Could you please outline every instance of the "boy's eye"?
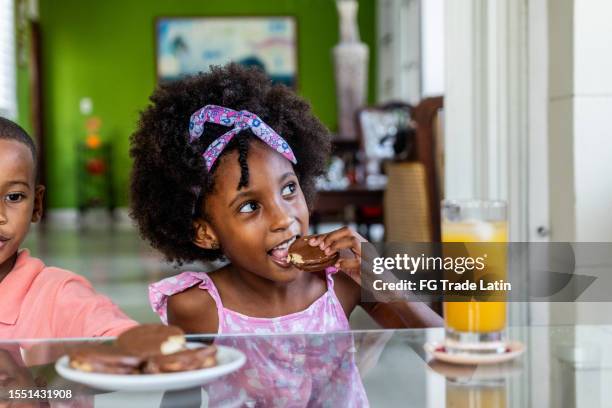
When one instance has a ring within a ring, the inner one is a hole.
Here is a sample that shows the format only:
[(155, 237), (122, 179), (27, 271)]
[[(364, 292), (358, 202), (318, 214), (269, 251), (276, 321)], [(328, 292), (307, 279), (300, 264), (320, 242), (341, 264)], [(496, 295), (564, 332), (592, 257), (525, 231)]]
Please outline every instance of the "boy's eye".
[(287, 196), (292, 194), (296, 191), (297, 187), (295, 183), (291, 182), (284, 187), (281, 193), (283, 196)]
[(26, 196), (22, 193), (10, 193), (6, 195), (6, 200), (11, 203), (16, 203), (22, 201), (25, 197)]
[(249, 201), (240, 207), (239, 210), (240, 213), (249, 213), (254, 211), (258, 209), (260, 207), (259, 206), (256, 202), (252, 201)]

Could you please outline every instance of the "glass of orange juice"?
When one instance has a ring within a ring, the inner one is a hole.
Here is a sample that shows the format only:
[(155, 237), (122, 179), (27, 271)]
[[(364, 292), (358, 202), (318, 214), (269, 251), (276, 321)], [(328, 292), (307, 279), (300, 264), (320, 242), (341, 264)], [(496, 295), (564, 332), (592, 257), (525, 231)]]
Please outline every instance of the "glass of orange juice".
[[(506, 278), (507, 262), (507, 252), (505, 244), (508, 240), (507, 223), (507, 205), (502, 201), (466, 200), (448, 200), (442, 202), (442, 242), (447, 243), (464, 243), (468, 254), (475, 257), (482, 255), (483, 248), (486, 248), (486, 269), (480, 272), (481, 275), (486, 275), (488, 279), (502, 280)], [(503, 334), (506, 324), (506, 303), (503, 296), (495, 296), (495, 301), (448, 301), (444, 303), (444, 311), (447, 349), (451, 352), (463, 352), (486, 353), (504, 352)], [(475, 278), (479, 278), (475, 272)]]

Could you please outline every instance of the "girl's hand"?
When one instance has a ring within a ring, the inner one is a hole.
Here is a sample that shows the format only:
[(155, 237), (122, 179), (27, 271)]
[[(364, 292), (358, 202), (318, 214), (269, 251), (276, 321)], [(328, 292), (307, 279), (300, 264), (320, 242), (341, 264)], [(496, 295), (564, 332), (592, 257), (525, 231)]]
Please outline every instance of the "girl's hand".
[(310, 246), (317, 246), (328, 255), (339, 253), (340, 257), (334, 266), (345, 273), (361, 286), (361, 275), (360, 271), (362, 255), (361, 244), (367, 242), (367, 240), (350, 228), (346, 226), (326, 234), (321, 234), (314, 237), (309, 240)]

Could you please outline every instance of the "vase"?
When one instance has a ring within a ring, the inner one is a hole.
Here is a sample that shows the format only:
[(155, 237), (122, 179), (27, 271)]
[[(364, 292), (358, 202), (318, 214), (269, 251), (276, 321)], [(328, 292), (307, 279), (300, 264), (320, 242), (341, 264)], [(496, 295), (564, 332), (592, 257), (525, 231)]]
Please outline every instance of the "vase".
[(365, 105), (366, 100), (369, 52), (368, 46), (360, 41), (357, 20), (358, 4), (356, 0), (337, 0), (336, 3), (339, 16), (340, 41), (333, 49), (338, 116), (338, 138), (346, 140), (355, 140), (357, 135), (356, 128), (356, 111)]

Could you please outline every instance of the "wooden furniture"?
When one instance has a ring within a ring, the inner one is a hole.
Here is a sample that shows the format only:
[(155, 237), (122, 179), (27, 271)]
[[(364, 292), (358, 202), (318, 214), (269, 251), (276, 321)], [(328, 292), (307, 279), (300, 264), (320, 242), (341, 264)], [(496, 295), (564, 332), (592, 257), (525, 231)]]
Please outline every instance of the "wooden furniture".
[[(387, 189), (384, 200), (385, 236), (387, 242), (441, 242), (440, 200), (443, 196), (443, 141), (441, 113), (444, 101), (441, 97), (425, 99), (412, 109), (413, 119), (416, 123), (414, 154), (410, 155), (409, 161), (387, 163), (386, 170), (388, 177)], [(442, 315), (442, 302), (432, 302), (429, 306)]]
[[(46, 147), (45, 126), (44, 85), (43, 81), (42, 42), (43, 44), (40, 23), (35, 21), (29, 21), (30, 41), (30, 52), (29, 77), (30, 86), (29, 90), (30, 96), (30, 117), (32, 125), (32, 136), (36, 143), (38, 152), (38, 163), (37, 170), (38, 182), (43, 185), (47, 185), (47, 177), (45, 169), (47, 168), (46, 161), (47, 154)], [(43, 202), (43, 221), (46, 221), (47, 208), (49, 200), (45, 199)]]
[(372, 224), (378, 223), (382, 224), (382, 210), (377, 217), (370, 214), (364, 213), (364, 209), (371, 208), (379, 208), (382, 206), (384, 190), (381, 188), (373, 189), (363, 185), (352, 185), (345, 189), (329, 190), (321, 190), (318, 192), (314, 210), (311, 215), (311, 224), (313, 227), (314, 233), (318, 233), (319, 224), (326, 221), (341, 222), (345, 224), (353, 222), (357, 224), (362, 229), (366, 239), (370, 239), (369, 229)]
[(355, 222), (365, 238), (370, 239), (370, 228), (372, 224), (383, 224), (382, 208), (384, 188), (368, 188), (359, 177), (358, 158), (360, 146), (358, 141), (336, 140), (332, 144), (332, 155), (342, 158), (347, 166), (347, 175), (353, 184), (343, 189), (319, 190), (311, 216), (311, 223), (314, 233), (318, 233), (321, 223), (326, 222), (341, 223), (345, 225)]
[[(359, 145), (362, 161), (365, 166), (365, 176), (369, 183), (377, 182), (383, 169), (383, 163), (396, 158), (397, 139), (400, 135), (399, 129), (410, 129), (410, 123), (412, 115), (412, 106), (402, 102), (392, 102), (378, 106), (365, 107), (356, 112), (356, 117)], [(411, 146), (407, 146), (409, 151)]]
[(443, 103), (442, 98), (428, 98), (415, 107), (410, 109), (416, 128), (413, 144), (413, 151), (406, 161), (387, 162), (385, 167), (388, 178), (388, 183), (384, 201), (385, 235), (386, 242), (437, 242), (441, 241), (440, 220), (440, 200), (442, 196), (440, 176), (443, 166), (441, 153), (437, 153), (441, 143), (436, 139), (441, 139), (441, 132), (437, 131), (438, 122), (438, 115)]
[(432, 234), (432, 241), (437, 242), (441, 241), (440, 203), (444, 196), (443, 186), (444, 182), (443, 129), (443, 97), (434, 97), (424, 99), (413, 109), (413, 116), (414, 120), (417, 124), (417, 129), (416, 134), (417, 138), (416, 145), (417, 160), (423, 164), (426, 170), (427, 176), (427, 192), (430, 205), (430, 211)]
[(387, 190), (384, 199), (384, 211), (385, 241), (390, 242), (406, 243), (415, 242), (431, 242), (434, 237), (432, 225), (431, 206), (429, 199), (427, 185), (427, 170), (422, 162), (388, 162), (385, 167), (388, 178)]
[[(387, 111), (395, 109), (407, 111), (416, 125), (416, 131), (412, 139), (407, 142), (412, 148), (405, 161), (397, 162), (387, 161), (384, 167), (388, 180), (387, 187), (369, 188), (362, 182), (345, 189), (319, 191), (314, 211), (311, 216), (311, 223), (316, 233), (321, 222), (329, 221), (347, 224), (353, 222), (362, 227), (365, 237), (369, 239), (369, 227), (376, 223), (385, 223), (385, 240), (389, 242), (437, 242), (441, 241), (440, 216), (440, 200), (444, 197), (443, 186), (444, 159), (443, 152), (442, 117), (443, 97), (426, 98), (415, 107), (402, 103), (390, 103), (377, 108), (366, 108), (361, 111)], [(364, 141), (363, 129), (359, 125), (359, 143), (341, 142), (334, 143), (334, 154), (357, 153), (357, 149), (363, 151)], [(359, 124), (359, 111), (356, 119)]]

